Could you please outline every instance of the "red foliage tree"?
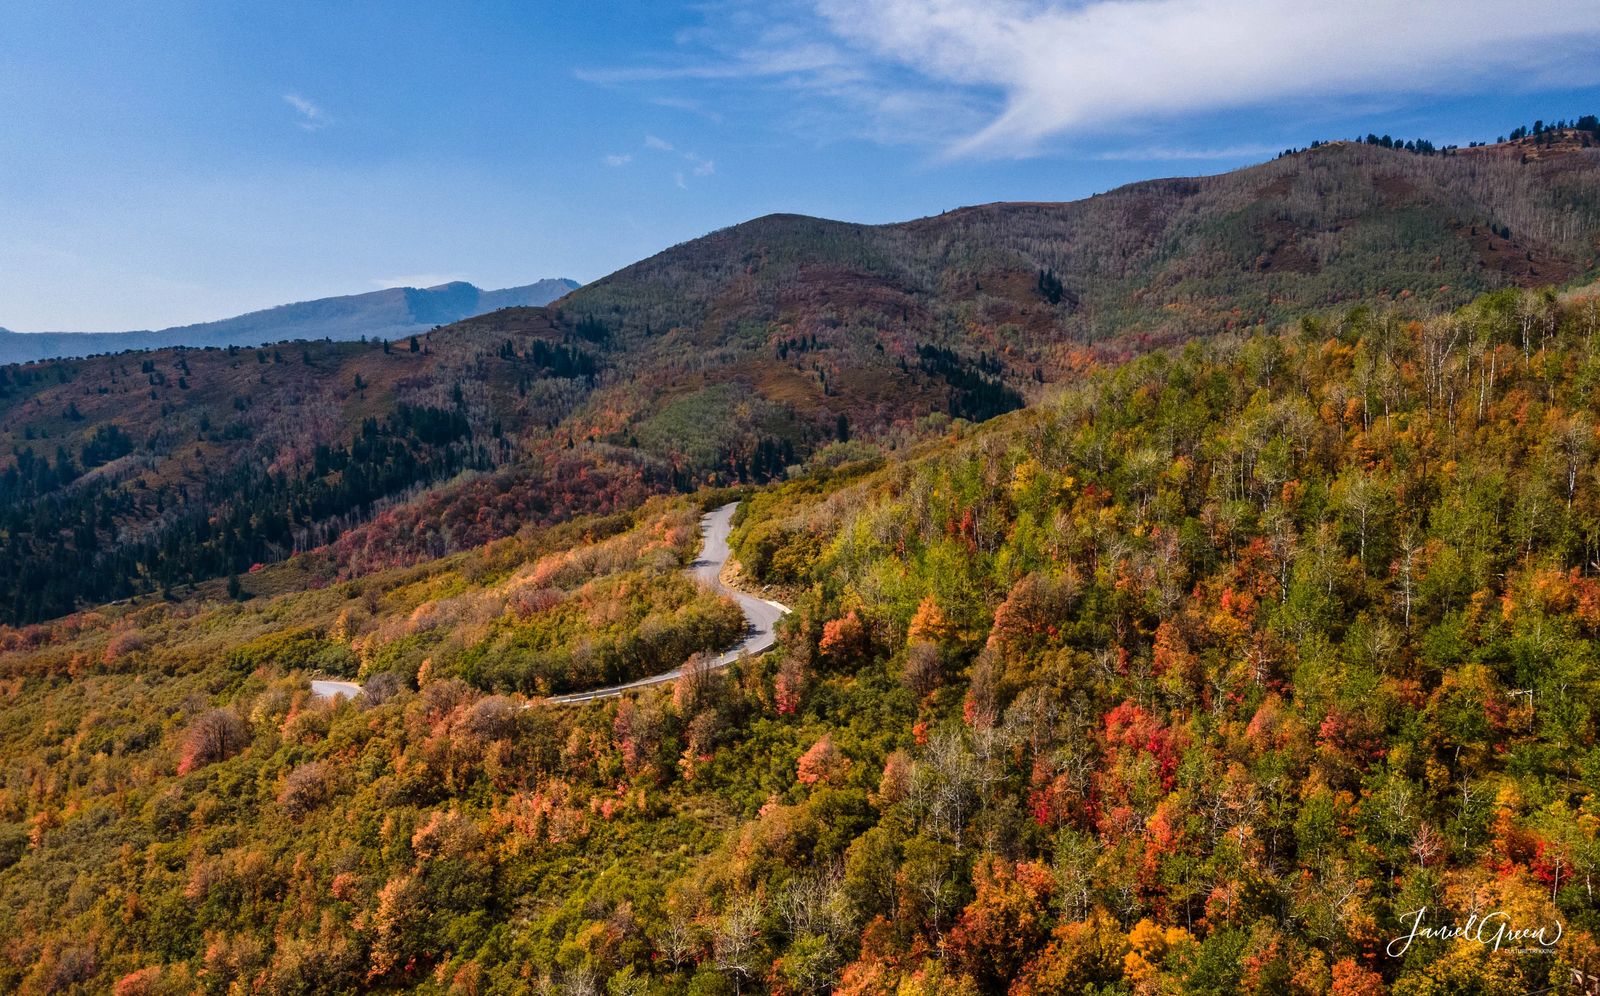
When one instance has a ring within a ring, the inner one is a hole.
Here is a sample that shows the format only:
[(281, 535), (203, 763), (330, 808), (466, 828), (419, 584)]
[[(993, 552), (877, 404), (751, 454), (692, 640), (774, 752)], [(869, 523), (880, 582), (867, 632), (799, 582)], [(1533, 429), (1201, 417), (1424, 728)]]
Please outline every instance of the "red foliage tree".
[(1175, 731), (1163, 725), (1160, 720), (1132, 702), (1124, 701), (1104, 716), (1105, 736), (1109, 754), (1114, 764), (1119, 753), (1142, 752), (1152, 755), (1158, 764), (1163, 790), (1170, 791), (1175, 781), (1175, 774), (1179, 759), (1180, 737)]
[(213, 709), (196, 718), (184, 737), (178, 769), (179, 775), (189, 773), (208, 764), (226, 759), (244, 748), (250, 742), (250, 733), (247, 724), (234, 712), (224, 709)]
[(799, 758), (797, 765), (797, 778), (804, 785), (827, 784), (836, 784), (848, 770), (849, 760), (834, 743), (830, 733), (820, 739)]
[(845, 616), (824, 623), (819, 649), (824, 657), (839, 663), (846, 663), (861, 656), (866, 648), (866, 628), (857, 611), (852, 609)]
[(792, 715), (798, 710), (805, 687), (807, 676), (805, 662), (793, 653), (785, 656), (775, 680), (774, 697), (777, 712), (781, 715)]
[(1054, 637), (1067, 616), (1076, 587), (1076, 580), (1071, 576), (1058, 580), (1043, 577), (1037, 574), (1029, 574), (1015, 584), (1005, 599), (996, 609), (988, 643), (992, 649), (1017, 653), (1023, 651), (1040, 639)]
[(985, 992), (1015, 979), (1024, 965), (1042, 946), (1049, 932), (1045, 921), (1055, 877), (1040, 863), (1025, 863), (1013, 865), (997, 857), (980, 861), (974, 872), (976, 894), (946, 938), (949, 949), (960, 966), (971, 973)]
[(1335, 963), (1332, 968), (1332, 996), (1381, 996), (1386, 991), (1382, 977), (1377, 973), (1360, 965), (1352, 958), (1345, 958)]

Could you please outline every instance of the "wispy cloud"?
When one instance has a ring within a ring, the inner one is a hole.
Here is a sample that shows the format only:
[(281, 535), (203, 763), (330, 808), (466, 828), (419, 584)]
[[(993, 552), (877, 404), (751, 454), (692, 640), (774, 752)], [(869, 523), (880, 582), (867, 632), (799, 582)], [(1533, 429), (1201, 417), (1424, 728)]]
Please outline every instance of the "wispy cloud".
[(782, 76), (841, 66), (849, 59), (834, 42), (801, 40), (793, 31), (769, 33), (764, 41), (751, 47), (725, 52), (726, 58), (706, 61), (691, 60), (648, 66), (578, 70), (576, 74), (581, 81), (603, 84), (618, 84), (680, 80), (721, 80), (744, 79), (756, 76)]
[[(865, 137), (887, 143), (932, 142), (950, 157), (1025, 156), (1043, 151), (1062, 138), (1153, 129), (1189, 117), (1239, 109), (1418, 95), (1457, 95), (1600, 84), (1600, 62), (1590, 55), (1600, 38), (1600, 4), (1552, 0), (1521, 0), (1512, 17), (1503, 0), (1365, 0), (1355, 5), (1313, 0), (711, 0), (705, 29), (681, 34), (678, 48), (647, 65), (588, 70), (581, 78), (613, 86), (671, 83), (737, 94), (753, 85), (793, 95), (792, 123), (824, 135)], [(1178, 148), (1153, 148), (1148, 158), (1226, 158)]]
[(626, 154), (612, 153), (602, 156), (601, 161), (606, 166), (615, 168), (626, 165), (632, 161), (633, 157), (631, 154)]
[(1562, 59), (1600, 41), (1600, 6), (1551, 0), (1522, 0), (1512, 18), (1502, 0), (1368, 0), (1357, 6), (1314, 0), (1099, 0), (1073, 4), (1018, 0), (818, 0), (817, 8), (831, 32), (871, 55), (952, 87), (989, 89), (1002, 95), (997, 115), (987, 125), (953, 145), (952, 154), (1027, 154), (1052, 136), (1114, 124), (1130, 117), (1160, 118), (1286, 101), (1390, 92), (1474, 92), (1516, 80), (1523, 86), (1575, 82), (1572, 72), (1600, 79), (1600, 63), (1580, 68)]
[(713, 160), (698, 155), (692, 152), (686, 152), (683, 158), (691, 164), (693, 175), (703, 177), (712, 175), (715, 171), (715, 164)]
[[(659, 56), (653, 64), (580, 70), (577, 77), (602, 86), (639, 86), (650, 103), (692, 111), (720, 121), (723, 113), (702, 112), (703, 101), (682, 96), (685, 90), (714, 94), (718, 108), (729, 113), (748, 107), (757, 91), (777, 95), (789, 110), (780, 121), (783, 129), (824, 143), (848, 136), (895, 144), (923, 144), (953, 141), (960, 129), (982, 124), (967, 96), (914, 79), (836, 36), (810, 0), (707, 0), (703, 5), (707, 27), (678, 33), (679, 50)], [(675, 92), (664, 95), (653, 91), (671, 84)]]
[(701, 102), (693, 99), (670, 96), (659, 96), (650, 98), (650, 103), (658, 106), (694, 114), (716, 123), (721, 123), (724, 119), (722, 114), (708, 108)]
[(283, 94), (283, 100), (297, 113), (296, 126), (308, 131), (316, 131), (324, 129), (331, 123), (331, 119), (324, 109), (312, 101), (296, 93)]
[(688, 176), (703, 178), (711, 176), (716, 172), (715, 160), (692, 151), (680, 151), (674, 143), (653, 134), (647, 134), (643, 141), (643, 149), (649, 152), (675, 159), (687, 164), (687, 172), (682, 168), (673, 169), (672, 175), (675, 185), (682, 189), (688, 189)]

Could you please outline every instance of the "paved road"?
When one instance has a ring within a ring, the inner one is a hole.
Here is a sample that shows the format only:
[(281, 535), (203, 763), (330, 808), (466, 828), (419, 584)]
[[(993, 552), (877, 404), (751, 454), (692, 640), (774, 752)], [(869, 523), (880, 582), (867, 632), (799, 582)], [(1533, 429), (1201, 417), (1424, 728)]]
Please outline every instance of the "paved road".
[[(692, 577), (714, 592), (728, 594), (740, 605), (748, 624), (744, 638), (712, 661), (712, 667), (724, 667), (746, 654), (757, 655), (775, 644), (774, 626), (780, 617), (789, 611), (785, 606), (723, 585), (718, 577), (729, 556), (728, 540), (732, 518), (738, 504), (734, 501), (704, 515), (701, 520), (702, 548), (699, 557), (686, 570)], [(623, 684), (550, 698), (551, 703), (574, 703), (615, 696), (626, 691), (675, 680), (682, 675), (682, 666), (662, 673)]]
[[(714, 592), (727, 594), (738, 602), (747, 620), (747, 631), (740, 641), (712, 661), (712, 667), (724, 667), (746, 654), (757, 655), (775, 644), (774, 626), (780, 617), (789, 611), (786, 606), (722, 585), (719, 574), (730, 555), (728, 544), (732, 518), (738, 504), (734, 501), (704, 515), (701, 520), (702, 548), (699, 557), (686, 570), (692, 577)], [(626, 691), (675, 680), (682, 675), (682, 666), (668, 671), (627, 683), (550, 698), (546, 701), (557, 703), (575, 703), (616, 696)], [(363, 687), (350, 681), (315, 680), (311, 682), (312, 693), (321, 698), (355, 697), (361, 693)]]
[(345, 697), (353, 698), (360, 695), (362, 691), (362, 686), (352, 682), (332, 680), (312, 680), (311, 689), (314, 695), (320, 698), (334, 699)]

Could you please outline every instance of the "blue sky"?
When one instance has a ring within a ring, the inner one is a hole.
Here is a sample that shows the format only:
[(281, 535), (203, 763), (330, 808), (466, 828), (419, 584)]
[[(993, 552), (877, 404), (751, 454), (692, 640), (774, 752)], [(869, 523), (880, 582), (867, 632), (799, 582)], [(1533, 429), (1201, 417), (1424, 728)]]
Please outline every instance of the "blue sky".
[(1076, 0), (710, 0), (704, 3), (194, 3), (9, 0), (0, 8), (0, 325), (17, 330), (120, 330), (207, 320), (292, 300), (458, 278), (495, 288), (558, 275), (588, 281), (672, 244), (766, 212), (791, 211), (877, 223), (989, 200), (1069, 200), (1146, 177), (1223, 171), (1317, 139), (1376, 132), (1454, 142), (1495, 138), (1520, 122), (1600, 112), (1600, 5), (1589, 2), (1474, 0)]

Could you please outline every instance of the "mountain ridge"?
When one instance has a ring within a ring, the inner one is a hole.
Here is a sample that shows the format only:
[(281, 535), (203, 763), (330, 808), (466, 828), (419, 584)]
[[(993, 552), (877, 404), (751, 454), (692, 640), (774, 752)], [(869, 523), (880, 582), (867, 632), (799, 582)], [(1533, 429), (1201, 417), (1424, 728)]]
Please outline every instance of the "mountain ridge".
[[(1094, 368), (1160, 347), (1307, 318), (1334, 326), (1355, 321), (1352, 309), (1394, 305), (1396, 314), (1423, 318), (1489, 291), (1567, 285), (1594, 273), (1600, 240), (1600, 148), (1554, 157), (1431, 155), (1342, 142), (1211, 177), (1149, 180), (1072, 203), (983, 205), (893, 225), (867, 226), (789, 214), (765, 216), (662, 251), (541, 307), (508, 307), (424, 332), (417, 343), (318, 341), (261, 350), (172, 350), (0, 368), (0, 513), (10, 517), (14, 558), (0, 577), (0, 622), (49, 618), (88, 602), (203, 581), (308, 552), (322, 576), (344, 578), (441, 554), (589, 512), (619, 511), (654, 493), (781, 479), (812, 459), (845, 459), (858, 442), (895, 449), (1015, 409)], [(118, 583), (85, 591), (83, 575)]]
[[(587, 285), (562, 304), (570, 313), (616, 314), (622, 323), (659, 329), (683, 315), (682, 302), (729, 289), (741, 278), (793, 279), (803, 266), (866, 267), (874, 277), (893, 277), (923, 297), (962, 296), (931, 278), (974, 278), (964, 297), (1001, 296), (982, 280), (985, 272), (1031, 280), (1039, 269), (1052, 270), (1106, 322), (1093, 322), (1088, 312), (1066, 326), (1091, 335), (1138, 330), (1164, 334), (1214, 331), (1218, 314), (1249, 323), (1275, 316), (1277, 297), (1294, 306), (1314, 294), (1319, 305), (1384, 293), (1431, 295), (1447, 282), (1450, 307), (1497, 286), (1559, 283), (1595, 266), (1597, 246), (1590, 228), (1600, 211), (1594, 180), (1600, 149), (1578, 149), (1553, 160), (1458, 154), (1431, 156), (1338, 141), (1219, 175), (1146, 179), (1075, 201), (990, 202), (900, 222), (862, 225), (789, 213), (768, 214), (665, 250)], [(640, 310), (640, 296), (657, 297), (680, 274), (720, 279), (724, 286), (696, 288)], [(1195, 312), (1184, 317), (1144, 307), (1153, 295)], [(1514, 265), (1517, 253), (1547, 265), (1531, 274)], [(1492, 227), (1499, 241), (1488, 256), (1476, 242)], [(1240, 287), (1240, 272), (1260, 274)], [(1334, 287), (1309, 287), (1320, 278)]]
[(175, 346), (251, 346), (296, 339), (400, 338), (504, 307), (546, 305), (581, 285), (567, 278), (546, 278), (527, 285), (486, 291), (468, 282), (456, 281), (425, 288), (401, 287), (288, 303), (217, 320), (159, 329), (112, 332), (16, 332), (0, 326), (0, 363), (14, 363), (134, 349), (154, 349)]

